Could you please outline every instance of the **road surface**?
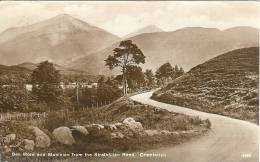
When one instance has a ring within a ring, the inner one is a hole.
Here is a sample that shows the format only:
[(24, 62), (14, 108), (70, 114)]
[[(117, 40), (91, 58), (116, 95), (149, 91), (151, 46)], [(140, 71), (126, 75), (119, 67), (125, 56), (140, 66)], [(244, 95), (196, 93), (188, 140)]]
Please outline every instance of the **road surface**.
[(186, 142), (182, 144), (170, 147), (162, 148), (145, 152), (146, 153), (166, 154), (166, 157), (149, 158), (145, 157), (140, 157), (140, 153), (135, 153), (135, 158), (119, 157), (121, 158), (107, 158), (103, 161), (120, 162), (259, 162), (259, 126), (245, 121), (230, 118), (219, 115), (207, 113), (202, 112), (178, 106), (163, 103), (155, 101), (150, 98), (153, 92), (148, 92), (146, 93), (140, 94), (130, 97), (134, 100), (144, 104), (147, 104), (165, 109), (172, 111), (181, 113), (189, 115), (193, 115), (198, 116), (203, 119), (208, 119), (212, 122), (212, 127), (208, 134), (203, 136)]

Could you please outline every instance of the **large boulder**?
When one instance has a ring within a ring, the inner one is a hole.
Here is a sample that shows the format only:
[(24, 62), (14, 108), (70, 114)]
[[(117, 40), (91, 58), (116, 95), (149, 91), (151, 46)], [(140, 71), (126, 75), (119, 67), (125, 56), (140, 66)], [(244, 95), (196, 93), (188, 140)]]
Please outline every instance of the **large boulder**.
[(37, 127), (31, 127), (32, 130), (35, 136), (35, 145), (36, 147), (45, 148), (50, 146), (51, 142), (51, 141), (48, 135), (46, 134), (41, 130)]
[(134, 136), (134, 132), (131, 130), (127, 124), (119, 123), (115, 123), (114, 125), (116, 126), (117, 130), (118, 131), (122, 132), (125, 136), (130, 137)]
[(24, 139), (23, 141), (24, 145), (24, 149), (29, 151), (33, 151), (34, 149), (35, 144), (33, 140)]
[(72, 126), (71, 129), (72, 127), (72, 131), (76, 131), (85, 136), (87, 136), (89, 133), (87, 129), (83, 126)]
[(54, 138), (59, 142), (62, 144), (69, 145), (71, 145), (75, 143), (75, 141), (72, 135), (72, 134), (71, 130), (67, 127), (60, 127), (55, 129), (54, 128), (52, 135), (53, 133)]
[(129, 118), (124, 119), (123, 123), (127, 125), (132, 131), (136, 133), (140, 133), (144, 131), (142, 124), (140, 122), (136, 122), (134, 119), (134, 118), (129, 117)]

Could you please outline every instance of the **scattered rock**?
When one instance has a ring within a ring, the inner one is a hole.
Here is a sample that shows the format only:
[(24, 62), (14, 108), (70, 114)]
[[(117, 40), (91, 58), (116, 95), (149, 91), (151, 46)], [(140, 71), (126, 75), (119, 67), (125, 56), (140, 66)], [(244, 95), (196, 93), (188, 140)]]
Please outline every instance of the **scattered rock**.
[(4, 153), (10, 153), (12, 151), (10, 147), (6, 146), (4, 146)]
[(16, 148), (21, 147), (19, 146), (23, 143), (20, 141), (18, 143), (11, 145), (10, 144), (10, 148)]
[(62, 144), (69, 145), (71, 145), (75, 143), (75, 142), (74, 138), (73, 138), (71, 130), (67, 127), (61, 127), (54, 129), (53, 134), (54, 138), (59, 142)]
[(37, 127), (31, 127), (31, 129), (32, 129), (35, 136), (35, 146), (38, 147), (45, 148), (50, 146), (51, 141), (48, 135), (47, 135)]
[(115, 124), (108, 124), (110, 125), (105, 125), (105, 129), (108, 129), (109, 131), (113, 131), (117, 130), (117, 128)]
[(161, 133), (159, 134), (164, 135), (171, 135), (171, 132), (167, 130), (163, 130), (159, 132)]
[(85, 136), (87, 136), (89, 133), (87, 129), (85, 127), (81, 126), (72, 126), (72, 129), (84, 135)]
[(117, 127), (119, 127), (123, 125), (123, 123), (115, 123), (114, 125)]
[(24, 149), (29, 151), (33, 151), (34, 149), (34, 147), (35, 145), (33, 140), (24, 139), (23, 143), (24, 141)]
[(93, 124), (86, 126), (87, 130), (88, 130), (90, 135), (98, 137), (102, 136), (107, 135), (107, 131), (108, 132), (103, 125), (97, 124)]
[(5, 136), (4, 139), (4, 143), (8, 144), (15, 140), (16, 139), (16, 135), (14, 134), (9, 134)]
[(184, 136), (192, 136), (198, 133), (199, 132), (197, 132), (194, 130), (188, 130), (186, 131), (181, 131), (180, 134)]
[(140, 133), (144, 131), (142, 124), (140, 122), (136, 122), (133, 118), (129, 117), (130, 118), (126, 118), (123, 122), (125, 124), (134, 132), (136, 133)]
[(135, 118), (130, 117), (125, 119), (124, 119), (123, 123), (126, 124), (133, 123), (137, 122), (133, 119)]
[(117, 124), (114, 124), (117, 128), (118, 131), (122, 132), (125, 136), (130, 137), (134, 136), (134, 134), (132, 130), (131, 130), (127, 124), (119, 123), (115, 123)]
[(159, 134), (161, 133), (157, 130), (145, 130), (145, 133), (149, 136), (161, 135)]
[(111, 133), (111, 138), (114, 139), (123, 139), (124, 137), (124, 135), (122, 133), (118, 132), (113, 132), (115, 133)]
[(100, 124), (91, 124), (91, 127), (94, 127), (100, 130), (105, 128), (104, 127), (104, 126)]
[(171, 132), (171, 136), (172, 135), (178, 136), (180, 134), (177, 132)]

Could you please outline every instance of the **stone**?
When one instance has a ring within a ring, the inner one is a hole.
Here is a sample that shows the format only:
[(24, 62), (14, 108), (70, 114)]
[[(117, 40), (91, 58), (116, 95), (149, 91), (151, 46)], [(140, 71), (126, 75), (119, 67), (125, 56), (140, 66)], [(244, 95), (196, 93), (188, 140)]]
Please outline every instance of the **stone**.
[(157, 130), (145, 130), (145, 133), (149, 136), (161, 135), (159, 134), (161, 133)]
[(121, 123), (115, 123), (114, 125), (117, 127), (119, 127), (125, 124)]
[(163, 130), (159, 132), (161, 133), (159, 134), (164, 135), (171, 135), (171, 132), (167, 130)]
[(35, 144), (33, 140), (24, 139), (23, 143), (24, 141), (24, 149), (28, 151), (33, 151), (34, 149)]
[(139, 133), (144, 131), (142, 124), (140, 122), (136, 122), (133, 118), (129, 117), (130, 118), (126, 118), (123, 122), (125, 124), (133, 131), (136, 133)]
[(51, 142), (51, 141), (48, 135), (46, 134), (41, 130), (37, 127), (31, 127), (31, 129), (32, 129), (35, 136), (35, 145), (36, 147), (45, 148), (50, 146)]
[(10, 153), (12, 151), (10, 147), (6, 146), (4, 146), (4, 152), (6, 153)]
[(111, 133), (111, 138), (114, 139), (123, 139), (124, 137), (124, 135), (122, 133), (118, 132), (113, 132), (115, 133)]
[(91, 124), (91, 127), (95, 127), (100, 130), (105, 128), (104, 127), (104, 126), (100, 124)]
[(105, 125), (105, 129), (108, 129), (109, 131), (113, 131), (117, 130), (117, 128), (115, 124), (108, 124), (110, 125)]
[(123, 123), (125, 124), (137, 122), (133, 119), (135, 118), (130, 117), (125, 119), (124, 119)]
[(4, 143), (8, 144), (15, 140), (16, 139), (16, 135), (14, 134), (9, 134), (5, 136), (4, 139)]
[(85, 127), (81, 126), (72, 126), (72, 129), (84, 135), (85, 136), (87, 136), (89, 133), (87, 129)]
[(92, 124), (87, 126), (86, 125), (87, 130), (88, 130), (90, 135), (98, 137), (103, 136), (105, 135), (107, 130), (103, 128), (106, 128), (102, 125), (98, 124)]
[(54, 137), (59, 143), (67, 145), (71, 145), (75, 143), (75, 139), (73, 138), (71, 130), (67, 127), (60, 127), (55, 129), (54, 129), (52, 134), (53, 134)]

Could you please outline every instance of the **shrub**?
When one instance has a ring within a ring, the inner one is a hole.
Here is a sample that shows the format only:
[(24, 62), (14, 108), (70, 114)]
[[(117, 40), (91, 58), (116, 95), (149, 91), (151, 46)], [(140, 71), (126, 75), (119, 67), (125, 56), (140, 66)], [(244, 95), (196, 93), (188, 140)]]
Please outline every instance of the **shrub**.
[(52, 132), (55, 128), (62, 126), (64, 126), (66, 122), (66, 120), (65, 115), (61, 115), (61, 113), (59, 112), (51, 112), (49, 113), (48, 113), (44, 122), (43, 125), (44, 128)]
[(27, 103), (28, 101), (28, 95), (26, 90), (25, 87), (20, 86), (16, 86), (10, 85), (11, 86), (1, 87), (0, 85), (0, 111), (5, 111), (3, 112), (12, 111), (21, 111), (27, 109), (28, 105)]
[(49, 110), (49, 109), (48, 105), (44, 102), (39, 102), (41, 103), (29, 103), (28, 106), (28, 110), (27, 108), (26, 112), (44, 112), (48, 110)]

